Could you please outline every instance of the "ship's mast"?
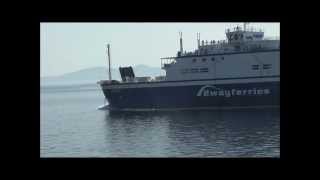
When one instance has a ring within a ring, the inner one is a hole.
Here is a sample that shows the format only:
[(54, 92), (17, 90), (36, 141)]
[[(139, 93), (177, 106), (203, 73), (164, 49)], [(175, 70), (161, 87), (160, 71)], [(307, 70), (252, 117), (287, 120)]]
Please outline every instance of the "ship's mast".
[(182, 56), (183, 51), (183, 47), (182, 36), (182, 32), (179, 32), (180, 38), (180, 52)]
[(200, 47), (200, 33), (197, 33), (197, 38), (198, 46), (198, 50)]
[(111, 75), (111, 64), (110, 49), (110, 44), (107, 44), (107, 49), (108, 59), (108, 63), (109, 67), (108, 65), (109, 75), (109, 80), (110, 82), (112, 78)]

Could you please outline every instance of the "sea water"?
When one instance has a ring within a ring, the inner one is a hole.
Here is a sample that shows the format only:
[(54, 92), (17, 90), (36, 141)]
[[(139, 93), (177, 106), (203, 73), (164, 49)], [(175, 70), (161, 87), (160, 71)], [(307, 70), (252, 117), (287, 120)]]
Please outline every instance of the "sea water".
[(279, 109), (220, 110), (157, 112), (110, 112), (106, 110), (99, 110), (98, 107), (104, 104), (104, 97), (102, 92), (96, 84), (89, 85), (51, 86), (41, 87), (40, 97), (41, 101), (40, 128), (40, 157), (47, 157), (280, 157), (280, 116)]

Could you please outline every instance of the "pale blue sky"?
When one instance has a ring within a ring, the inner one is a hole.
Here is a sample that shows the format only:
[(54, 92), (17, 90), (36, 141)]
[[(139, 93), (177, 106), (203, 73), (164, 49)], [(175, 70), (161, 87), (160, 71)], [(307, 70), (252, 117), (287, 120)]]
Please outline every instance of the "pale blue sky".
[[(87, 68), (99, 66), (105, 66), (107, 69), (106, 48), (107, 43), (111, 43), (111, 59), (113, 68), (117, 68), (120, 66), (131, 66), (143, 64), (155, 67), (160, 67), (160, 57), (175, 56), (179, 48), (179, 31), (183, 31), (183, 42), (184, 50), (189, 51), (194, 51), (197, 45), (196, 36), (197, 31), (201, 33), (201, 40), (221, 40), (225, 39), (225, 29), (233, 27), (237, 25), (244, 25), (241, 23), (41, 23), (40, 27), (41, 67), (41, 71), (40, 76), (54, 76)], [(249, 25), (254, 27), (263, 29), (266, 36), (280, 36), (280, 23), (250, 23)]]

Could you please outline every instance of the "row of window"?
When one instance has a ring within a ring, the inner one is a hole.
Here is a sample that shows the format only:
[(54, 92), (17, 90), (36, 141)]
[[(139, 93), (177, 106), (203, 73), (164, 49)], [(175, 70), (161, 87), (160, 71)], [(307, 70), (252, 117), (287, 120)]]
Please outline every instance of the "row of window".
[[(208, 50), (210, 49), (213, 50), (217, 48), (214, 47), (210, 47), (212, 48), (207, 47), (205, 48), (200, 48), (199, 50), (201, 54), (208, 54)], [(227, 51), (229, 49), (227, 48), (223, 48), (223, 50)]]
[(209, 72), (209, 69), (207, 68), (189, 68), (191, 69), (187, 68), (189, 69), (183, 69), (182, 68), (181, 73), (185, 74), (186, 73), (204, 73)]
[[(204, 62), (208, 59), (205, 58), (202, 58), (201, 61)], [(216, 60), (214, 56), (213, 58), (212, 56), (211, 61), (215, 61)], [(192, 61), (192, 62), (196, 62), (197, 60), (195, 57)], [(224, 60), (224, 57), (222, 55), (221, 59)]]
[[(209, 72), (209, 69), (207, 68), (186, 68), (188, 69), (183, 69), (182, 68), (181, 73), (185, 74), (186, 73), (200, 73)], [(271, 69), (271, 64), (263, 64), (263, 69)], [(252, 65), (252, 70), (259, 70), (260, 68), (260, 66), (258, 65)]]
[(263, 69), (271, 69), (271, 64), (263, 64)]
[[(271, 69), (271, 64), (263, 64), (263, 69)], [(252, 65), (252, 70), (256, 70), (260, 69), (260, 66), (258, 65)]]

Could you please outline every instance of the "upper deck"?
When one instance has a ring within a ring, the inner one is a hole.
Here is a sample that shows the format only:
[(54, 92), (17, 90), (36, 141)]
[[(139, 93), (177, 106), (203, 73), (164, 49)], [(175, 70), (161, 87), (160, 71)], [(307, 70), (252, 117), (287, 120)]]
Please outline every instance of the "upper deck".
[[(177, 58), (182, 58), (187, 56), (207, 55), (211, 55), (225, 53), (225, 54), (239, 52), (248, 52), (260, 50), (265, 50), (280, 49), (280, 37), (270, 37), (264, 38), (264, 32), (260, 29), (258, 30), (254, 28), (247, 28), (247, 23), (245, 23), (243, 28), (238, 26), (232, 29), (226, 29), (225, 33), (227, 40), (220, 40), (216, 41), (214, 40), (206, 41), (202, 40), (200, 44), (200, 33), (198, 39), (198, 48), (194, 51), (188, 52), (184, 51), (184, 52), (180, 49), (177, 54)], [(181, 39), (181, 47), (182, 45), (182, 37)]]
[(192, 56), (212, 55), (219, 54), (226, 54), (230, 53), (230, 54), (238, 52), (250, 52), (259, 50), (263, 51), (264, 50), (268, 50), (279, 49), (280, 47), (280, 42), (279, 37), (271, 37), (261, 40), (250, 41), (244, 42), (229, 42), (225, 40), (219, 41), (216, 44), (213, 40), (208, 43), (204, 43), (204, 41), (199, 47), (199, 48), (194, 51), (186, 52), (180, 54), (175, 58), (180, 58)]

